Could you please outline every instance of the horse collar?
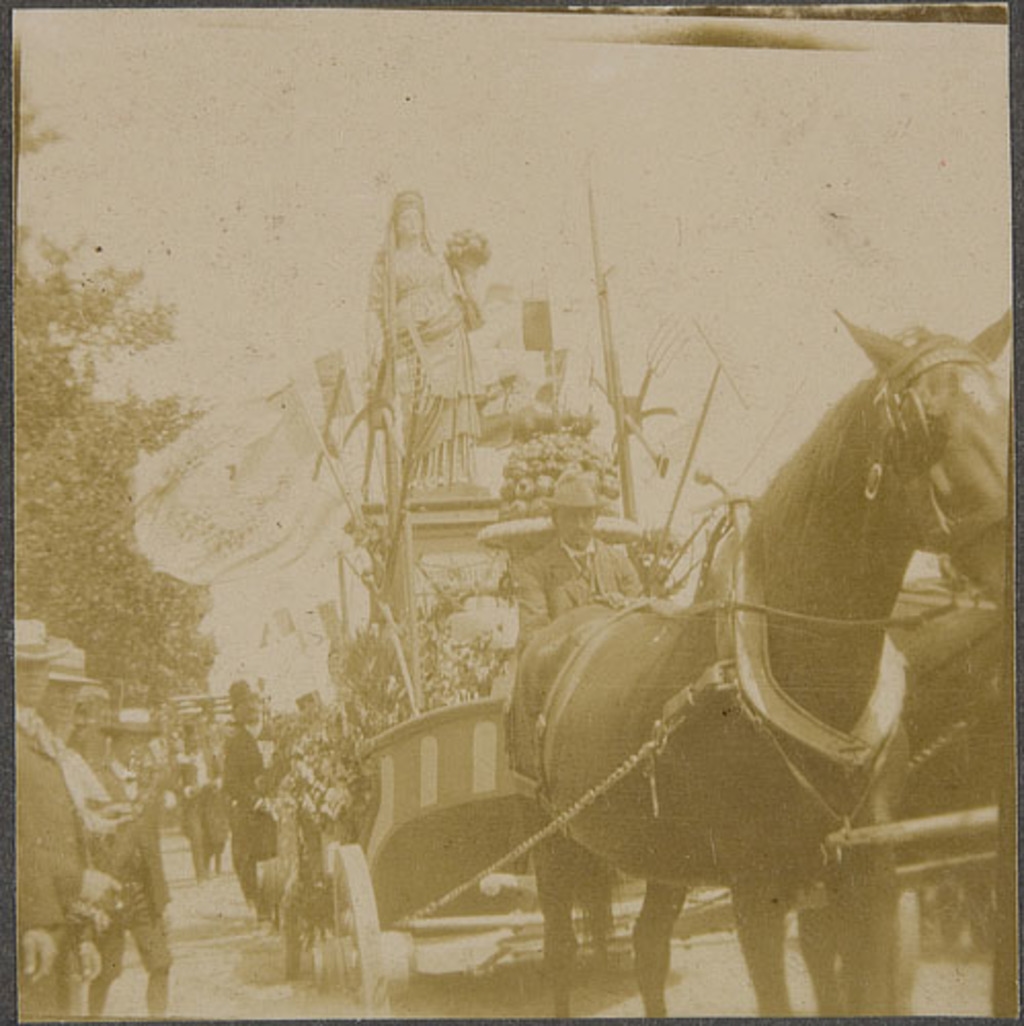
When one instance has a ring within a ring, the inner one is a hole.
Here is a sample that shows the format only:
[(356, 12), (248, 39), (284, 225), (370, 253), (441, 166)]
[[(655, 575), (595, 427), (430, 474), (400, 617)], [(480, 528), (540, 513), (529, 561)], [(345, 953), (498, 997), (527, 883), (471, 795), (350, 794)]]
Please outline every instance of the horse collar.
[[(906, 688), (905, 661), (889, 637), (885, 637), (875, 686), (857, 723), (848, 733), (824, 723), (792, 699), (783, 689), (772, 673), (769, 654), (767, 613), (734, 608), (731, 613), (731, 637), (741, 698), (750, 715), (775, 733), (784, 735), (830, 761), (853, 769), (871, 766), (898, 725), (902, 712)], [(751, 578), (744, 547), (741, 544), (734, 571), (733, 592), (736, 603), (759, 606), (762, 597), (758, 583)]]

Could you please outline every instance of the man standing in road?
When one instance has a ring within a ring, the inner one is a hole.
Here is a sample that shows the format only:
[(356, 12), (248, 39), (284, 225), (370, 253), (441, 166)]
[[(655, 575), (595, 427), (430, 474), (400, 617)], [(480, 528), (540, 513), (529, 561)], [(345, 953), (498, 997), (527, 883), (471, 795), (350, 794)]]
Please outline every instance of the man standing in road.
[(131, 933), (148, 977), (146, 997), (149, 1017), (162, 1018), (167, 1014), (171, 957), (164, 911), (170, 899), (160, 847), (160, 820), (163, 798), (162, 780), (150, 763), (149, 744), (159, 734), (146, 709), (125, 710), (105, 729), (110, 736), (110, 755), (94, 768), (116, 808), (125, 810), (126, 818), (113, 836), (93, 839), (96, 860), (121, 883), (121, 900), (109, 928), (99, 937), (103, 969), (89, 990), (89, 1015), (96, 1017), (102, 1015), (111, 983), (121, 974), (127, 932)]
[(195, 719), (182, 723), (181, 749), (176, 754), (176, 780), (183, 831), (189, 842), (196, 879), (200, 884), (209, 878), (211, 864), (223, 845), (223, 839), (214, 835), (210, 810), (221, 785), (220, 770), (205, 732), (203, 720)]
[(23, 1020), (64, 1019), (87, 1011), (76, 1001), (76, 991), (98, 974), (101, 959), (93, 941), (106, 902), (111, 901), (117, 884), (108, 876), (89, 867), (82, 822), (66, 779), (67, 750), (65, 744), (73, 725), (73, 698), (80, 678), (50, 671), (62, 651), (47, 638), (45, 626), (39, 621), (18, 621), (15, 626), (16, 760), (16, 888), (19, 971), (18, 984), (19, 1011)]
[(257, 878), (257, 862), (270, 856), (266, 839), (267, 831), (273, 829), (273, 823), (265, 809), (261, 780), (265, 767), (255, 735), (260, 721), (259, 699), (245, 680), (237, 680), (230, 686), (229, 695), (234, 721), (225, 745), (223, 788), (230, 806), (232, 860), (244, 898), (260, 919), (266, 918), (260, 897)]

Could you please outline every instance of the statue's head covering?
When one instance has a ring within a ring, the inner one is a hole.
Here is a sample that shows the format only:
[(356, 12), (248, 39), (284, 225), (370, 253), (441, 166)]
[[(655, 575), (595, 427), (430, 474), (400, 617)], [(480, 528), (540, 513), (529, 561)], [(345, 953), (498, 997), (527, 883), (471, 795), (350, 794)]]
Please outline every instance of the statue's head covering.
[(422, 196), (418, 191), (412, 190), (407, 190), (397, 194), (393, 202), (392, 209), (392, 218), (396, 220), (405, 209), (417, 209), (421, 215), (425, 215), (425, 206)]
[(421, 228), (420, 243), (423, 249), (431, 253), (435, 252), (434, 246), (429, 233), (424, 201), (421, 193), (416, 190), (406, 190), (397, 193), (392, 203), (391, 214), (388, 224), (389, 245), (394, 245), (397, 237), (397, 226), (399, 218), (404, 211), (411, 209), (417, 210), (420, 215)]

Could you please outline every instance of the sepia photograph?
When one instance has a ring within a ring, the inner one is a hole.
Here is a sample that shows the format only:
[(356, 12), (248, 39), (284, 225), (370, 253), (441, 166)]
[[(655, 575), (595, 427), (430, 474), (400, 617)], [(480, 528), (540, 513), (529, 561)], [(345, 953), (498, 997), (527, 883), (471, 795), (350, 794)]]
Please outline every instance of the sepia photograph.
[(517, 8), (233, 7), (16, 9), (12, 14), (13, 368), (13, 726), (16, 1012), (18, 1021), (896, 1017), (1016, 1018), (1020, 1014), (1013, 468), (1013, 300), (1009, 4)]

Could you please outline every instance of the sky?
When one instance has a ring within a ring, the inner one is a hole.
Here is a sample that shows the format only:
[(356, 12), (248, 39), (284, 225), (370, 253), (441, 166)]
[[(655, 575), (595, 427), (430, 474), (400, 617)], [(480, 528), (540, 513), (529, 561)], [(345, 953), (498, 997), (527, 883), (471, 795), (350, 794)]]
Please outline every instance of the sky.
[[(697, 463), (735, 490), (757, 494), (828, 407), (870, 370), (833, 313), (891, 334), (918, 324), (969, 339), (1011, 305), (1007, 27), (879, 23), (729, 21), (730, 26), (814, 39), (822, 49), (642, 45), (644, 31), (698, 21), (645, 16), (330, 10), (18, 10), (13, 20), (23, 51), (23, 101), (60, 139), (21, 160), (19, 221), (37, 237), (83, 245), (80, 274), (106, 264), (144, 271), (144, 294), (176, 307), (174, 344), (110, 367), (106, 388), (184, 396), (214, 407), (302, 380), (315, 357), (340, 346), (358, 371), (365, 359), (364, 326), (369, 271), (394, 191), (417, 187), (425, 197), (430, 234), (439, 247), (453, 231), (472, 227), (488, 237), (493, 255), (482, 282), (512, 285), (519, 297), (551, 300), (556, 344), (571, 351), (569, 403), (580, 408), (602, 400), (585, 387), (591, 367), (602, 373), (587, 193), (591, 182), (614, 331), (627, 392), (636, 390), (651, 348), (665, 342), (674, 356), (649, 394), (652, 405), (673, 405), (680, 416), (650, 423), (650, 437), (674, 459), (668, 479), (660, 482), (640, 450), (634, 451), (643, 521), (661, 524), (717, 355), (725, 369), (702, 440)], [(249, 589), (216, 588), (217, 682), (246, 669), (254, 631), (267, 614)], [(310, 610), (336, 585), (333, 560), (321, 556), (268, 590), (294, 608)], [(679, 525), (711, 495), (693, 486), (684, 497)]]

